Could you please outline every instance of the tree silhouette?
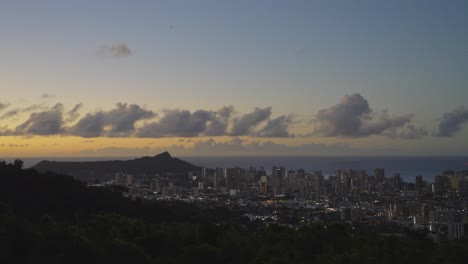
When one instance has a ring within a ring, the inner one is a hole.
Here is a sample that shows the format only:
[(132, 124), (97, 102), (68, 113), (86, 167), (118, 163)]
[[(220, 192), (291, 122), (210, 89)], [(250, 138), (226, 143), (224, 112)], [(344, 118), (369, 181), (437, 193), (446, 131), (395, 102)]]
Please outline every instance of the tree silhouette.
[(24, 165), (24, 161), (20, 159), (15, 159), (13, 163), (14, 167), (16, 167), (18, 169), (22, 169)]

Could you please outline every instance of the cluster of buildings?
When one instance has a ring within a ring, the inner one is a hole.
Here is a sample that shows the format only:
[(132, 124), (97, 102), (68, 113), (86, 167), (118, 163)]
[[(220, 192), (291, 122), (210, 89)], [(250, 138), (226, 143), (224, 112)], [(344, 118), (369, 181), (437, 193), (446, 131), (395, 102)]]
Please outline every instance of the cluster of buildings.
[(236, 167), (230, 168), (203, 169), (199, 175), (189, 172), (189, 181), (195, 182), (201, 192), (209, 190), (233, 196), (244, 194), (256, 194), (274, 198), (287, 197), (299, 200), (314, 200), (340, 198), (345, 199), (356, 196), (381, 194), (411, 196), (429, 196), (451, 198), (460, 197), (468, 197), (468, 171), (457, 172), (450, 170), (444, 171), (442, 175), (435, 177), (432, 183), (424, 181), (422, 176), (416, 176), (414, 183), (404, 182), (399, 173), (395, 173), (390, 177), (386, 177), (384, 168), (376, 168), (371, 176), (365, 171), (346, 169), (337, 169), (334, 175), (324, 175), (321, 170), (308, 173), (302, 169), (294, 170), (287, 170), (281, 166), (273, 166), (269, 175), (262, 166), (258, 169), (252, 167), (245, 169)]
[(336, 170), (334, 174), (324, 175), (321, 171), (307, 172), (302, 169), (293, 170), (280, 166), (274, 166), (268, 174), (264, 168), (220, 168), (212, 169), (204, 168), (198, 172), (189, 172), (186, 176), (164, 175), (156, 175), (135, 179), (134, 175), (116, 174), (112, 183), (129, 187), (128, 196), (148, 199), (169, 200), (180, 200), (198, 204), (205, 207), (226, 206), (243, 210), (251, 220), (290, 225), (312, 222), (339, 222), (373, 224), (390, 223), (415, 229), (425, 229), (446, 239), (457, 239), (468, 236), (468, 171), (446, 171), (435, 177), (433, 182), (425, 181), (422, 176), (416, 176), (414, 182), (404, 182), (398, 172), (388, 177), (383, 168), (376, 168), (372, 174), (352, 169)]

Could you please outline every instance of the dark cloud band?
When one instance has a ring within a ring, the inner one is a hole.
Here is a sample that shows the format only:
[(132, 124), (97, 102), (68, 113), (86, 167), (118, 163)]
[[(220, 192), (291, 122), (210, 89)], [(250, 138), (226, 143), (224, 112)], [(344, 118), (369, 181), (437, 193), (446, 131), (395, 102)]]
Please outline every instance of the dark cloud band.
[(452, 111), (444, 113), (440, 120), (438, 126), (438, 130), (434, 134), (435, 136), (442, 137), (451, 137), (455, 135), (462, 130), (462, 125), (468, 123), (468, 109), (463, 107), (459, 107), (459, 108)]
[(314, 135), (319, 135), (329, 137), (354, 137), (352, 138), (366, 137), (374, 135), (382, 135), (394, 138), (418, 138), (428, 134), (423, 128), (416, 128), (410, 124), (414, 115), (410, 114), (401, 116), (391, 115), (386, 111), (380, 113), (374, 114), (367, 100), (359, 94), (345, 95), (340, 102), (329, 108), (320, 110), (316, 115), (314, 122), (316, 126), (313, 132)]
[[(389, 138), (416, 139), (429, 135), (426, 130), (412, 124), (413, 115), (391, 115), (388, 111), (374, 112), (365, 98), (359, 94), (345, 95), (339, 103), (317, 112), (313, 121), (314, 126), (311, 133), (304, 135), (296, 135), (291, 132), (295, 119), (293, 115), (283, 115), (272, 118), (272, 107), (255, 108), (252, 112), (236, 116), (234, 106), (226, 106), (215, 111), (202, 109), (194, 111), (175, 109), (163, 111), (160, 115), (154, 112), (136, 104), (117, 103), (113, 109), (105, 111), (88, 112), (81, 115), (83, 104), (78, 104), (66, 112), (65, 107), (59, 103), (49, 109), (43, 105), (32, 105), (28, 107), (7, 109), (10, 105), (2, 104), (2, 110), (9, 109), (0, 116), (0, 120), (21, 116), (27, 112), (32, 112), (26, 120), (14, 128), (0, 125), (0, 135), (30, 136), (35, 135), (47, 136), (52, 135), (77, 136), (85, 138), (104, 137), (130, 137), (151, 138), (174, 137), (204, 137), (221, 136), (238, 137), (242, 136), (272, 138), (283, 138), (311, 136), (340, 137), (356, 138), (374, 136), (384, 136)], [(438, 129), (433, 135), (446, 137), (453, 136), (461, 130), (462, 125), (468, 121), (468, 110), (462, 107), (451, 112), (445, 113), (441, 118)]]

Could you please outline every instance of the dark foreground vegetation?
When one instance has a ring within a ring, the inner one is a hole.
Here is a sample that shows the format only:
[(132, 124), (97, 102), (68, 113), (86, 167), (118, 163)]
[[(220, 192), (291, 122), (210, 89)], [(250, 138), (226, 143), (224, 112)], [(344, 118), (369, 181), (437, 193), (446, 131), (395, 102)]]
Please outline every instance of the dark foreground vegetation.
[(0, 163), (0, 263), (413, 263), (465, 263), (468, 258), (468, 241), (443, 241), (436, 243), (421, 233), (407, 231), (394, 234), (370, 226), (353, 228), (342, 225), (309, 225), (296, 229), (278, 226), (265, 227), (244, 220), (241, 213), (223, 208), (201, 209), (183, 203), (152, 203), (126, 199), (118, 192), (104, 188), (89, 188), (67, 176), (21, 169), (22, 165), (19, 161), (14, 164)]

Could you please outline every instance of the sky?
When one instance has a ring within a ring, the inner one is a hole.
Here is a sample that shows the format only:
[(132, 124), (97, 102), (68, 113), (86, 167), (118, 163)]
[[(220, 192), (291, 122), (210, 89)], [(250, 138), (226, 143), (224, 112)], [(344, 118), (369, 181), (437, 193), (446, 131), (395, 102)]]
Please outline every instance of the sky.
[(166, 149), (177, 155), (436, 155), (451, 156), (466, 155), (468, 148), (468, 30), (468, 1), (292, 1), (66, 1), (1, 0), (0, 5), (0, 157), (107, 156), (154, 155)]

